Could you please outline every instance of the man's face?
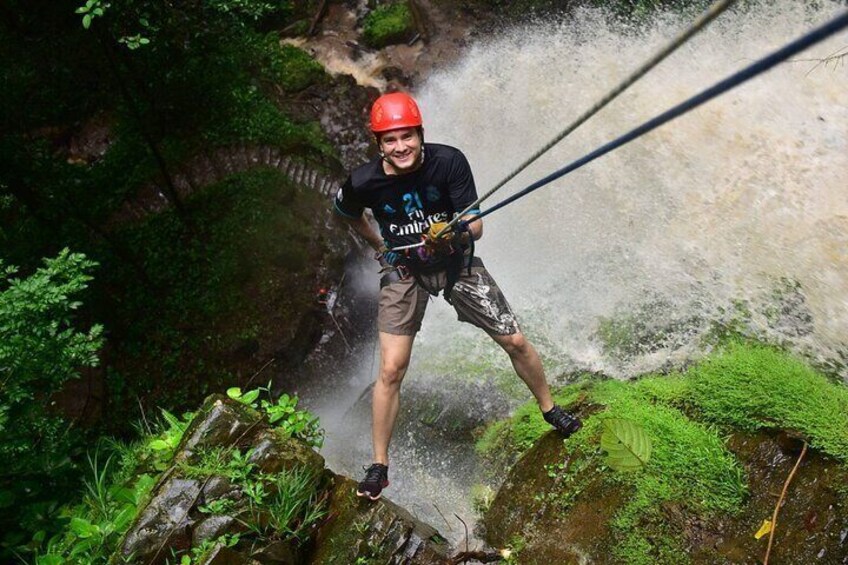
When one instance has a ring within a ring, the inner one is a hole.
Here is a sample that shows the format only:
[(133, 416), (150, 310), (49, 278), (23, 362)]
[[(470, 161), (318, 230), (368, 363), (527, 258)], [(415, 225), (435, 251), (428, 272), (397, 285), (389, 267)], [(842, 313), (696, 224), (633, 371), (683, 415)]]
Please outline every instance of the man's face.
[(379, 146), (388, 166), (388, 172), (394, 174), (403, 174), (413, 171), (420, 165), (422, 153), (422, 141), (417, 128), (402, 128), (404, 129), (393, 130), (382, 134), (379, 141)]

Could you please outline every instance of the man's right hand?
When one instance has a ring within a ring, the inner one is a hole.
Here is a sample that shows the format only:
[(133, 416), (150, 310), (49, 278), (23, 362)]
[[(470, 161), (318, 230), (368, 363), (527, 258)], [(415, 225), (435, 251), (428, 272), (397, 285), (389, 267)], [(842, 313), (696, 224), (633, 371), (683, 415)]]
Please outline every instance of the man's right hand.
[(403, 256), (399, 253), (395, 251), (391, 251), (387, 244), (384, 241), (384, 245), (380, 248), (378, 258), (382, 257), (389, 265), (396, 266), (400, 265), (402, 262)]

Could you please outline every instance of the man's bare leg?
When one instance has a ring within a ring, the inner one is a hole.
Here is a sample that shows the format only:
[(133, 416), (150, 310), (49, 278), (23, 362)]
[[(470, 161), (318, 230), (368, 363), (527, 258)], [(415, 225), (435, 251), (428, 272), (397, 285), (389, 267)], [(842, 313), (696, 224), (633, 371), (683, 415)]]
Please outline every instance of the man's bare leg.
[(510, 335), (492, 335), (493, 339), (506, 351), (518, 376), (524, 381), (536, 399), (542, 412), (547, 412), (552, 409), (554, 405), (539, 355), (531, 343), (526, 339), (522, 333), (518, 332)]
[(381, 356), (380, 368), (372, 394), (372, 441), (374, 456), (373, 462), (388, 465), (388, 450), (400, 403), (400, 387), (409, 364), (415, 336), (396, 335), (383, 332), (379, 332)]

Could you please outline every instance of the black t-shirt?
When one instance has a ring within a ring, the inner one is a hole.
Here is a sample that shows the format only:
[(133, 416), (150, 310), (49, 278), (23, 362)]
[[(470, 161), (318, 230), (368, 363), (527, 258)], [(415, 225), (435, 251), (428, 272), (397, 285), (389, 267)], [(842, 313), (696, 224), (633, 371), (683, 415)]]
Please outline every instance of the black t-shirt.
[[(355, 169), (337, 194), (335, 200), (335, 209), (338, 214), (358, 219), (366, 208), (370, 208), (378, 223), (383, 237), (390, 248), (421, 242), (421, 236), (433, 223), (447, 221), (476, 201), (477, 195), (472, 173), (466, 157), (457, 149), (446, 145), (425, 143), (423, 165), (414, 172), (400, 175), (388, 175), (384, 172), (381, 159), (377, 158)], [(469, 214), (479, 213), (479, 210), (470, 210)]]

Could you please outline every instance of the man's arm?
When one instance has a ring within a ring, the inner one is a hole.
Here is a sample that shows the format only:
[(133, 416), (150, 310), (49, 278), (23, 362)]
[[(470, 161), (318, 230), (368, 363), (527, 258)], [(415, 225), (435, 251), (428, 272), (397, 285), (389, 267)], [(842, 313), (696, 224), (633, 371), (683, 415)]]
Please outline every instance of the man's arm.
[(352, 218), (338, 214), (337, 217), (342, 219), (346, 223), (352, 227), (356, 233), (360, 235), (374, 250), (379, 252), (383, 250), (384, 244), (383, 239), (377, 231), (373, 227), (363, 212), (358, 218)]

